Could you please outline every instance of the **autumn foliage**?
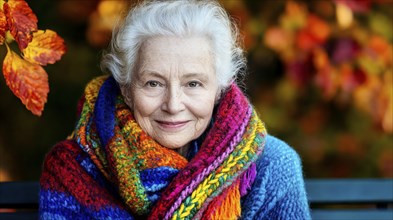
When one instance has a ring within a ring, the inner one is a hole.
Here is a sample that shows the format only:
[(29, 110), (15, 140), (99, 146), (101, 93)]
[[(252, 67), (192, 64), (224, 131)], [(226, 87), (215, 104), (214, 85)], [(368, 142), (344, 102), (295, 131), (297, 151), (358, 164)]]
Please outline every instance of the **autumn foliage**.
[(384, 132), (393, 133), (393, 94), (391, 89), (393, 85), (392, 75), (393, 46), (391, 42), (393, 35), (389, 19), (374, 13), (369, 13), (369, 21), (364, 25), (358, 21), (354, 20), (354, 16), (365, 16), (365, 12), (371, 9), (372, 4), (384, 4), (391, 6), (391, 1), (377, 0), (356, 1), (352, 0), (338, 0), (326, 3), (328, 1), (319, 1), (327, 8), (330, 3), (335, 7), (337, 24), (323, 16), (318, 15), (308, 10), (305, 4), (298, 1), (288, 0), (285, 4), (285, 9), (279, 18), (278, 24), (267, 28), (264, 37), (264, 44), (278, 54), (285, 66), (285, 71), (288, 77), (298, 88), (302, 88), (309, 84), (314, 84), (322, 93), (325, 100), (343, 103), (352, 103), (359, 109), (369, 114), (375, 122)]
[[(3, 73), (7, 85), (11, 90), (34, 115), (41, 115), (47, 100), (47, 96), (49, 91), (48, 76), (46, 72), (42, 66), (55, 63), (60, 60), (66, 49), (63, 39), (55, 32), (51, 30), (39, 30), (37, 24), (38, 20), (35, 14), (24, 0), (10, 0), (6, 1), (0, 0), (0, 45), (6, 45), (7, 53), (3, 63)], [(20, 51), (20, 55), (12, 50), (9, 45), (13, 42), (16, 42)]]

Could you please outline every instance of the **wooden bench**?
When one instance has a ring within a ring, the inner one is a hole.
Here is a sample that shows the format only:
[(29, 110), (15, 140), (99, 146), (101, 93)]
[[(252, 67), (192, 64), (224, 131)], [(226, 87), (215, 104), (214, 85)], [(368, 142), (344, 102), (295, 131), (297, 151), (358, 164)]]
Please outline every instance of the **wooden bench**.
[[(306, 188), (312, 212), (312, 218), (316, 220), (352, 220), (393, 220), (393, 179), (306, 179)], [(8, 220), (19, 219), (38, 219), (38, 196), (39, 186), (37, 182), (0, 182), (0, 220), (4, 219)]]

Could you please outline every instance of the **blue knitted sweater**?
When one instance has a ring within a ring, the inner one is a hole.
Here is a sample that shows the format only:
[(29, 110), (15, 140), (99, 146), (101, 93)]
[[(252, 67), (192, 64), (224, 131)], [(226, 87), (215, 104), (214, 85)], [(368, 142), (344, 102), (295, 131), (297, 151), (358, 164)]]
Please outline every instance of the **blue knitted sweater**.
[(260, 220), (265, 219), (311, 219), (304, 183), (300, 159), (296, 152), (284, 142), (274, 137), (268, 135), (266, 138), (266, 144), (263, 152), (257, 163), (257, 176), (251, 190), (242, 201), (242, 219), (256, 219)]

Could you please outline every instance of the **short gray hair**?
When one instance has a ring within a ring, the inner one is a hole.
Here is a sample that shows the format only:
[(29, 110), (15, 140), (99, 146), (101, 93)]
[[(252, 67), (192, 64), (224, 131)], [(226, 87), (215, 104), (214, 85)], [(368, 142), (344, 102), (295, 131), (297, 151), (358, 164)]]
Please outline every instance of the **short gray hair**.
[(231, 82), (235, 80), (238, 75), (244, 73), (246, 60), (243, 51), (239, 45), (238, 40), (238, 30), (224, 9), (216, 1), (208, 0), (172, 0), (170, 1), (146, 1), (131, 9), (123, 21), (114, 29), (111, 42), (108, 48), (103, 54), (101, 62), (101, 67), (102, 71), (111, 73), (120, 86), (127, 86), (131, 85), (132, 76), (138, 57), (140, 48), (144, 40), (151, 37), (160, 36), (172, 36), (179, 37), (202, 36), (207, 37), (210, 41), (212, 48), (212, 53), (214, 58), (216, 75), (220, 89), (223, 90), (229, 86)]

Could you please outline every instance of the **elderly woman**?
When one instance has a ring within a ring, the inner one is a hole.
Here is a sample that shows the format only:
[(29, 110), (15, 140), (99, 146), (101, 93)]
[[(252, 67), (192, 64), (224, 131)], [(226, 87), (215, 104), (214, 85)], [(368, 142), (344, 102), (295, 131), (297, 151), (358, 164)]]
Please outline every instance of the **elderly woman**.
[(245, 60), (242, 51), (236, 43), (237, 33), (228, 16), (218, 3), (211, 1), (188, 0), (184, 1), (155, 1), (145, 2), (132, 9), (114, 32), (110, 47), (102, 59), (102, 70), (111, 74), (93, 80), (87, 86), (79, 106), (79, 117), (73, 134), (66, 140), (56, 145), (46, 157), (40, 182), (40, 218), (45, 219), (253, 219), (310, 219), (309, 210), (305, 192), (300, 160), (296, 152), (283, 142), (267, 134), (264, 126), (252, 106), (236, 84), (236, 77), (244, 70)]

